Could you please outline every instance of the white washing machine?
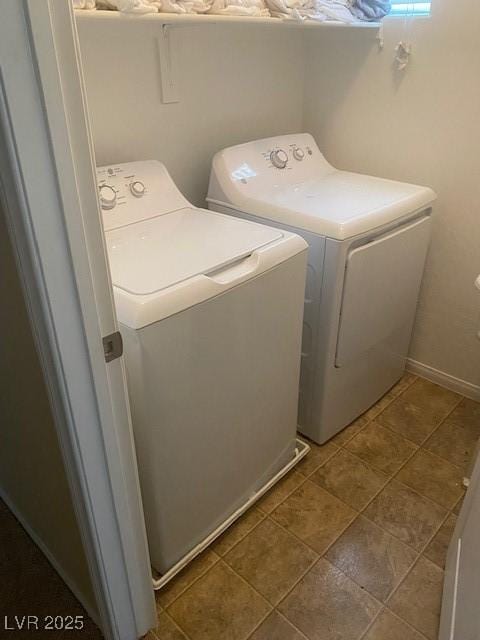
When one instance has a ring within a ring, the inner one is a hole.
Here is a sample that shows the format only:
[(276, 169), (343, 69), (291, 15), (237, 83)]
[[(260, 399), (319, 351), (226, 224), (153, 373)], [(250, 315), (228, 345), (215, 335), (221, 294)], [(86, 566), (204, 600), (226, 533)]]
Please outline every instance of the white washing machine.
[(304, 239), (291, 233), (193, 207), (179, 192), (162, 163), (148, 160), (99, 168), (97, 174), (116, 307), (124, 344), (127, 378), (152, 566), (164, 576), (156, 584), (160, 587), (223, 530), (309, 450), (296, 441), (297, 400), (307, 248)]
[(327, 163), (310, 134), (296, 134), (261, 140), (225, 149), (214, 156), (208, 195), (209, 208), (248, 220), (267, 223), (302, 235), (309, 243), (309, 252), (303, 334), (301, 379), (299, 401), (299, 430), (316, 442), (322, 444), (364, 412), (394, 385), (404, 372), (429, 240), (431, 223), (431, 206), (436, 197), (432, 189), (338, 170)]

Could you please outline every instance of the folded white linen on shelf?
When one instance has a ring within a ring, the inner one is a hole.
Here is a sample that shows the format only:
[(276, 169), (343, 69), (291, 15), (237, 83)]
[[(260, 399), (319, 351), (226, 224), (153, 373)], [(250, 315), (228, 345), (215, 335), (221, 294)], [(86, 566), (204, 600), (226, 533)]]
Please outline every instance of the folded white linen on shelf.
[(188, 13), (192, 14), (203, 13), (207, 12), (211, 5), (211, 0), (161, 0), (160, 12), (182, 14)]
[(74, 9), (83, 10), (92, 10), (96, 8), (96, 1), (94, 0), (73, 0), (73, 5)]
[(308, 16), (312, 19), (321, 20), (332, 20), (350, 23), (357, 21), (351, 10), (351, 5), (350, 0), (313, 0), (314, 11), (313, 15)]
[(349, 23), (355, 22), (356, 18), (351, 11), (351, 0), (266, 0), (267, 5), (273, 16), (278, 17), (300, 20), (311, 19), (318, 21), (324, 21), (331, 20)]
[(268, 17), (270, 13), (264, 1), (265, 0), (213, 0), (213, 3), (209, 11), (210, 14), (223, 15), (262, 17)]
[(196, 14), (208, 12), (212, 5), (212, 0), (97, 0), (97, 8), (115, 9), (125, 13), (134, 13), (141, 14), (161, 12), (165, 13), (186, 14)]
[(161, 4), (160, 0), (96, 0), (97, 8), (102, 9), (117, 10), (124, 13), (144, 14), (153, 13), (157, 13), (160, 9)]

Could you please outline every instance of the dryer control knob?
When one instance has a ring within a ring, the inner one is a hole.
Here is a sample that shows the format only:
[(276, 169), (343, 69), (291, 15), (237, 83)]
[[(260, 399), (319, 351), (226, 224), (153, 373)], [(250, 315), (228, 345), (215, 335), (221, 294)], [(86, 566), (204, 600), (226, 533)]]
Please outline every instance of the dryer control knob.
[(99, 186), (99, 192), (100, 202), (102, 209), (107, 210), (113, 209), (115, 207), (117, 198), (117, 194), (114, 188), (109, 185), (105, 184)]
[(132, 194), (133, 195), (138, 198), (142, 197), (144, 195), (145, 191), (145, 185), (140, 181), (135, 181), (131, 183), (130, 184), (130, 190)]
[(283, 169), (285, 168), (288, 162), (288, 156), (286, 152), (282, 149), (278, 149), (272, 151), (270, 155), (270, 159), (272, 163), (276, 168)]
[(293, 156), (297, 161), (301, 161), (303, 160), (305, 155), (304, 151), (300, 148), (299, 147), (295, 147), (293, 150)]

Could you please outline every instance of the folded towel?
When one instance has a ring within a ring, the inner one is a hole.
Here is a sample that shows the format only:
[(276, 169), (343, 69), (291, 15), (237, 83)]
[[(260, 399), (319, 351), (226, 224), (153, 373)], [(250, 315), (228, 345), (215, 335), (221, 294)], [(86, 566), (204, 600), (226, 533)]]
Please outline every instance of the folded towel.
[(73, 0), (73, 8), (79, 10), (91, 10), (95, 9), (95, 4), (96, 4), (95, 0)]
[(351, 10), (352, 12), (358, 19), (368, 21), (374, 21), (379, 20), (389, 13), (391, 9), (391, 0), (353, 0)]
[(322, 22), (330, 20), (351, 23), (357, 21), (351, 10), (351, 0), (265, 0), (272, 14), (277, 17), (301, 20), (310, 19)]
[(117, 10), (124, 13), (144, 14), (153, 13), (157, 13), (160, 9), (160, 0), (96, 0), (97, 8), (104, 9)]
[(212, 0), (161, 0), (161, 4), (160, 11), (166, 13), (175, 13), (179, 14), (190, 13), (192, 14), (205, 13), (211, 8)]
[(355, 17), (352, 13), (349, 0), (313, 0), (314, 12), (308, 17), (318, 20), (330, 20), (339, 21), (347, 23), (351, 23), (356, 21)]
[(209, 10), (209, 14), (224, 15), (262, 17), (268, 17), (270, 13), (263, 0), (213, 0), (213, 4)]
[(267, 6), (270, 11), (271, 15), (275, 17), (286, 18), (301, 20), (307, 17), (306, 13), (313, 9), (313, 0), (265, 0)]

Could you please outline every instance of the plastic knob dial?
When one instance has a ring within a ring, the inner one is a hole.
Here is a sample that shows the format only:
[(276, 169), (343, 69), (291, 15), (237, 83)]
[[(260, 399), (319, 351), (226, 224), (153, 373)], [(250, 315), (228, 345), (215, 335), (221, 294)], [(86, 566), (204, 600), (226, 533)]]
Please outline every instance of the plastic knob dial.
[(133, 195), (138, 198), (142, 197), (144, 195), (145, 191), (145, 185), (140, 181), (135, 181), (130, 184), (130, 190), (132, 194)]
[(99, 188), (99, 192), (100, 202), (102, 209), (107, 210), (112, 209), (116, 206), (117, 194), (115, 190), (112, 186), (108, 185), (101, 185)]
[(305, 155), (304, 151), (300, 148), (299, 147), (295, 147), (293, 150), (293, 156), (297, 161), (301, 161), (303, 160)]
[(272, 163), (275, 167), (279, 169), (283, 169), (287, 166), (288, 160), (288, 156), (286, 152), (282, 149), (278, 149), (271, 152), (270, 157)]

